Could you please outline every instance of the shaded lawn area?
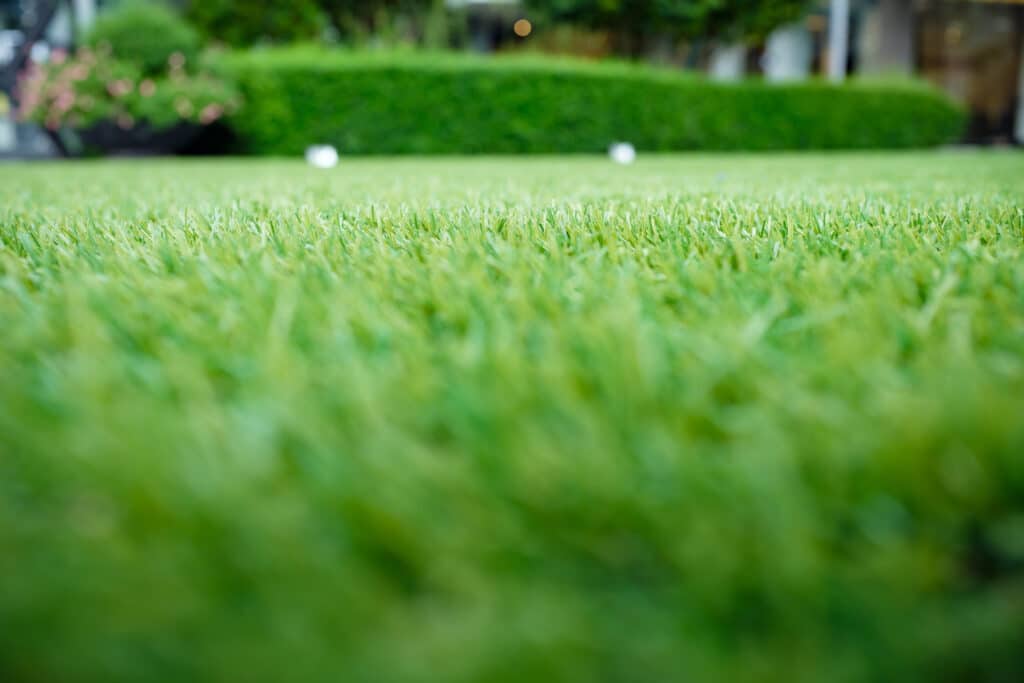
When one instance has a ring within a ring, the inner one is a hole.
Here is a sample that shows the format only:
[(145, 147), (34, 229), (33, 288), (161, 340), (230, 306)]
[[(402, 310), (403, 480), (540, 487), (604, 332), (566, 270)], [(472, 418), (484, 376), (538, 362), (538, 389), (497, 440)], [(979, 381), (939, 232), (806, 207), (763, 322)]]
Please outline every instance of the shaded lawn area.
[(1007, 152), (802, 156), (647, 156), (629, 168), (592, 158), (347, 160), (330, 172), (287, 161), (144, 161), (0, 166), (0, 679), (7, 681), (1008, 681), (1024, 676), (1024, 156)]

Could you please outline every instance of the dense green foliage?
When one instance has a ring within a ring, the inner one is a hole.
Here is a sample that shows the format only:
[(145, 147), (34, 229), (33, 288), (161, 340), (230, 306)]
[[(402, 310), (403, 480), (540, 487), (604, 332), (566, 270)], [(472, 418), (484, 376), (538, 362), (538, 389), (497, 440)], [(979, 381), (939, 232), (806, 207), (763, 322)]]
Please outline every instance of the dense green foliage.
[(263, 0), (259, 2), (240, 2), (236, 0), (189, 0), (185, 7), (186, 15), (209, 40), (236, 46), (248, 46), (266, 42), (277, 43), (319, 39), (329, 25), (342, 40), (363, 38), (372, 32), (383, 37), (394, 30), (393, 22), (403, 17), (417, 25), (422, 33), (430, 11), (435, 6), (443, 9), (443, 0)]
[(641, 49), (646, 41), (654, 37), (665, 36), (680, 38), (762, 38), (779, 25), (800, 18), (812, 3), (808, 0), (527, 0), (526, 5), (536, 12), (553, 20), (570, 22), (591, 27), (602, 28), (624, 36), (629, 45)]
[(138, 0), (124, 0), (102, 11), (86, 36), (84, 43), (95, 50), (109, 51), (115, 59), (137, 65), (145, 75), (157, 75), (167, 71), (169, 59), (176, 53), (180, 54), (186, 64), (194, 63), (200, 48), (199, 34), (173, 10), (162, 2)]
[(431, 9), (436, 6), (443, 5), (443, 0), (317, 0), (320, 6), (342, 35), (348, 35), (388, 30), (388, 23), (398, 16), (404, 16), (422, 23)]
[(0, 680), (117, 683), (124, 681), (568, 682), (597, 681), (990, 682), (1024, 680), (1024, 219), (1020, 154), (953, 154), (696, 158), (644, 157), (630, 168), (599, 160), (346, 161), (333, 172), (318, 172), (298, 163), (99, 163), (0, 168)]
[(189, 0), (185, 6), (186, 17), (198, 28), (207, 40), (235, 46), (248, 46), (263, 42), (285, 42), (317, 39), (323, 30), (323, 16), (317, 0), (262, 0), (258, 2), (231, 0)]
[(963, 114), (941, 95), (919, 85), (859, 84), (837, 87), (816, 82), (784, 86), (760, 83), (718, 84), (664, 69), (555, 61), (532, 57), (495, 59), (415, 54), (368, 54), (307, 50), (271, 50), (232, 56), (223, 68), (237, 80), (248, 105), (233, 122), (252, 153), (295, 155), (314, 142), (332, 143), (345, 153), (370, 154), (441, 153), (537, 153), (600, 152), (615, 140), (629, 140), (641, 150), (702, 150), (927, 147), (956, 140), (963, 126)]

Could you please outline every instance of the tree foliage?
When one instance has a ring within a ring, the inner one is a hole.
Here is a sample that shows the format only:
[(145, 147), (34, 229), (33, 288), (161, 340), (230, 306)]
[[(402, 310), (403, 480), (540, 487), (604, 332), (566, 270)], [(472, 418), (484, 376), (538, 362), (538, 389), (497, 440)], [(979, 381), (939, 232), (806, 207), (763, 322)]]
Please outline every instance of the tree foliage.
[(288, 42), (314, 39), (319, 36), (323, 28), (323, 16), (318, 0), (189, 0), (185, 10), (187, 18), (200, 30), (206, 39), (238, 46), (246, 46), (261, 42)]
[(343, 37), (356, 36), (387, 31), (395, 18), (402, 16), (419, 20), (425, 17), (437, 0), (189, 0), (186, 9), (187, 17), (210, 39), (241, 46), (262, 42), (292, 42), (318, 38), (326, 27), (330, 27)]
[(430, 9), (434, 0), (318, 0), (319, 4), (332, 23), (342, 35), (376, 31), (386, 28), (388, 23), (396, 16), (423, 17)]
[[(712, 36), (733, 39), (758, 40), (762, 39), (779, 26), (799, 19), (814, 4), (808, 0), (718, 0), (707, 4), (718, 5), (709, 14), (708, 26)], [(677, 0), (662, 0), (668, 5), (704, 4)]]
[(530, 9), (552, 20), (561, 21), (607, 30), (620, 37), (623, 45), (633, 49), (655, 37), (669, 37), (677, 39), (712, 38), (733, 40), (738, 39), (759, 39), (776, 27), (799, 17), (810, 6), (808, 0), (528, 0), (527, 4)]

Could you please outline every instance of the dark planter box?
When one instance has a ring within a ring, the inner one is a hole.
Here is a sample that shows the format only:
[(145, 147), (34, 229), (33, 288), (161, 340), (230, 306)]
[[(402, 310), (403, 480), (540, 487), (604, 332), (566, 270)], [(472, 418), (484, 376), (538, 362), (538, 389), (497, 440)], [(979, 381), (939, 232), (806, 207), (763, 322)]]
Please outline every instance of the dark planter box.
[(84, 128), (51, 132), (51, 137), (65, 156), (89, 155), (94, 154), (116, 156), (154, 156), (175, 154), (188, 146), (201, 132), (203, 127), (195, 123), (179, 122), (169, 127), (157, 128), (143, 122), (126, 129), (119, 126), (113, 121), (105, 120)]

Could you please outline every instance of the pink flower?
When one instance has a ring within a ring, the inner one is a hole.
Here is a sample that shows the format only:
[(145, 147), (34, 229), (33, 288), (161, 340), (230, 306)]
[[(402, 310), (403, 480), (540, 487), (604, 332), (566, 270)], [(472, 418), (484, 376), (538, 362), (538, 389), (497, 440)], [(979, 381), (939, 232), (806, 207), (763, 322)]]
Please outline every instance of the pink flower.
[(64, 91), (57, 98), (54, 105), (56, 109), (62, 112), (65, 112), (72, 108), (75, 103), (76, 98), (74, 93), (70, 91)]
[(149, 97), (156, 93), (156, 85), (152, 79), (145, 79), (139, 83), (139, 93), (144, 97)]
[(90, 70), (89, 66), (85, 62), (80, 62), (70, 67), (67, 72), (67, 76), (72, 80), (77, 81), (85, 80), (88, 77)]
[(178, 70), (184, 67), (186, 59), (183, 53), (179, 52), (173, 52), (168, 59), (168, 63), (171, 69)]
[(64, 49), (56, 48), (51, 51), (50, 58), (51, 63), (57, 65), (61, 65), (66, 61), (67, 57), (67, 53)]
[(131, 92), (134, 86), (134, 85), (129, 79), (119, 79), (114, 81), (108, 82), (106, 87), (108, 92), (115, 97), (121, 97)]
[(38, 105), (38, 101), (34, 101), (23, 98), (18, 109), (18, 117), (22, 120), (28, 120), (36, 110)]
[(42, 92), (42, 80), (32, 77), (34, 78), (24, 78), (20, 79), (17, 85), (17, 89), (21, 93), (23, 97), (30, 95), (37, 96)]
[(207, 105), (201, 110), (199, 118), (201, 123), (205, 125), (211, 124), (222, 116), (224, 112), (224, 108), (218, 104), (212, 103)]
[(116, 119), (118, 127), (126, 130), (132, 128), (134, 125), (134, 118), (130, 115), (126, 113), (118, 114), (117, 121)]

